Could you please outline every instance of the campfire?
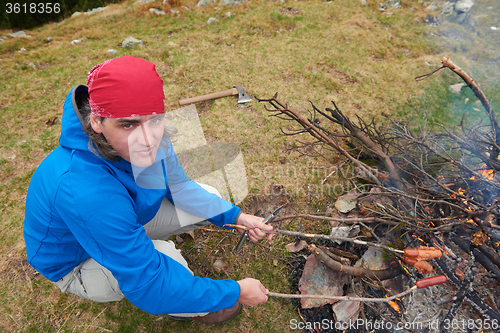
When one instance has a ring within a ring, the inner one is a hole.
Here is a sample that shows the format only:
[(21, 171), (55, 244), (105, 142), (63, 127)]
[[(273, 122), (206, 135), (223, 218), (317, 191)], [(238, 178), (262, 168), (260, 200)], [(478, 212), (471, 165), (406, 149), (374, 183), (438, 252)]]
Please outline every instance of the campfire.
[[(500, 328), (499, 300), (500, 296), (500, 235), (498, 203), (500, 199), (500, 130), (490, 102), (474, 80), (447, 57), (442, 59), (442, 69), (449, 69), (461, 77), (482, 103), (489, 122), (470, 125), (466, 117), (453, 129), (448, 126), (426, 122), (416, 131), (412, 123), (403, 123), (388, 117), (385, 125), (347, 118), (333, 102), (333, 107), (321, 110), (313, 104), (308, 118), (278, 100), (277, 93), (272, 99), (258, 99), (273, 116), (301, 126), (282, 131), (286, 135), (309, 134), (315, 141), (302, 143), (303, 150), (354, 167), (356, 178), (348, 180), (353, 190), (338, 199), (334, 211), (323, 216), (305, 214), (280, 217), (274, 221), (282, 222), (300, 218), (321, 221), (329, 221), (332, 227), (332, 235), (317, 234), (313, 229), (302, 232), (279, 229), (275, 232), (295, 237), (292, 248), (308, 256), (298, 256), (292, 265), (296, 274), (296, 295), (270, 294), (275, 297), (300, 298), (299, 312), (304, 321), (301, 327), (313, 331), (346, 330), (354, 332), (376, 332), (375, 322), (393, 325), (378, 332), (403, 328), (409, 332), (431, 331), (454, 332), (498, 332)], [(346, 324), (361, 321), (365, 325), (353, 327)], [(323, 325), (305, 325), (319, 320)], [(428, 78), (432, 73), (416, 79)]]

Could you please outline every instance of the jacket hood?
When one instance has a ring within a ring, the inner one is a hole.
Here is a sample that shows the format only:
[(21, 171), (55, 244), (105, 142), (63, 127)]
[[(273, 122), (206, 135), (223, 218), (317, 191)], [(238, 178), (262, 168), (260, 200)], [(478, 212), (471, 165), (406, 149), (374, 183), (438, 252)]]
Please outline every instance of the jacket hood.
[(83, 130), (83, 119), (78, 109), (77, 100), (79, 98), (85, 98), (88, 94), (88, 88), (83, 85), (77, 85), (71, 89), (64, 103), (63, 110), (61, 134), (59, 140), (59, 144), (64, 147), (70, 149), (89, 151), (88, 143), (89, 139)]

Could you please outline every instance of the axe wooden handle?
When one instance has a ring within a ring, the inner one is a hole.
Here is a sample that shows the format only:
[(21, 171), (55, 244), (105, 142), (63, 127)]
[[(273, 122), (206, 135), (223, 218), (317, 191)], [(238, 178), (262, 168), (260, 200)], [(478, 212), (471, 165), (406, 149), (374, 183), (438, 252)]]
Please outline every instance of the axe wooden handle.
[(238, 91), (236, 88), (232, 88), (232, 89), (225, 91), (218, 92), (210, 94), (200, 96), (184, 99), (179, 100), (179, 105), (184, 105), (196, 103), (204, 101), (232, 95), (238, 95)]

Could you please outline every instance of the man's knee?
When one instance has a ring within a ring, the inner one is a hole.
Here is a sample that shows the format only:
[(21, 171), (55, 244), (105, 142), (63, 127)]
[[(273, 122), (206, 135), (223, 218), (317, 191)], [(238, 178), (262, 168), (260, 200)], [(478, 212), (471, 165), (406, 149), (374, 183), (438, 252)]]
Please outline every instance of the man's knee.
[(215, 187), (205, 184), (198, 183), (201, 187), (210, 193), (215, 194), (220, 197), (221, 197), (221, 195), (220, 193)]

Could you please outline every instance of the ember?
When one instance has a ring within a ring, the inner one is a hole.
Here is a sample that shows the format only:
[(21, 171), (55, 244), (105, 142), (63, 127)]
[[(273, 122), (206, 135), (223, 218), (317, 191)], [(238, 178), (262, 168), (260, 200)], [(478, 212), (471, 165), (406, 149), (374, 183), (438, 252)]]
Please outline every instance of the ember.
[[(342, 291), (343, 295), (362, 302), (352, 317), (404, 323), (425, 322), (429, 331), (466, 332), (444, 324), (460, 320), (475, 322), (476, 326), (466, 328), (478, 331), (487, 327), (476, 325), (488, 321), (497, 327), (490, 326), (496, 333), (500, 325), (499, 301), (500, 297), (500, 260), (499, 251), (500, 235), (498, 203), (500, 199), (500, 183), (497, 174), (500, 170), (500, 129), (489, 101), (474, 80), (448, 58), (442, 58), (443, 67), (452, 70), (464, 80), (481, 102), (490, 121), (489, 126), (483, 124), (469, 125), (464, 118), (460, 125), (460, 135), (443, 125), (423, 124), (424, 130), (417, 134), (411, 126), (389, 118), (390, 126), (377, 126), (374, 121), (368, 123), (358, 118), (356, 123), (343, 114), (336, 105), (323, 111), (312, 104), (312, 112), (305, 118), (275, 97), (267, 100), (257, 99), (266, 103), (266, 109), (279, 119), (288, 119), (302, 126), (298, 129), (282, 130), (287, 135), (307, 133), (316, 141), (300, 143), (305, 153), (330, 158), (333, 153), (340, 154), (334, 160), (344, 165), (348, 163), (354, 165), (358, 179), (345, 179), (353, 190), (337, 202), (333, 214), (322, 216), (305, 214), (285, 217), (275, 220), (300, 219), (328, 221), (334, 229), (347, 231), (344, 236), (307, 233), (275, 232), (307, 239), (310, 256), (314, 256), (314, 271), (329, 275), (334, 270), (349, 277), (348, 282), (339, 282), (335, 287), (334, 280), (328, 278), (328, 290)], [(298, 310), (305, 322), (318, 321), (317, 315), (330, 319), (335, 318), (331, 304), (333, 298), (320, 307)], [(331, 253), (330, 248), (356, 255), (358, 259), (346, 260), (345, 256)], [(323, 286), (302, 284), (301, 289), (321, 291)], [(391, 297), (409, 289), (409, 294), (396, 300)], [(426, 288), (414, 293), (413, 287)], [(322, 280), (317, 276), (306, 281)]]

